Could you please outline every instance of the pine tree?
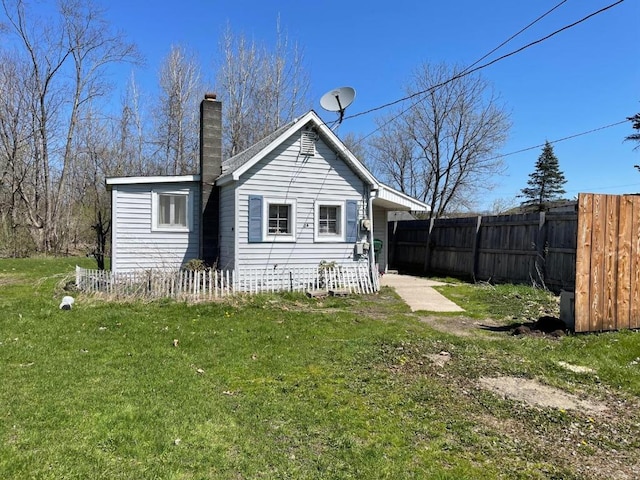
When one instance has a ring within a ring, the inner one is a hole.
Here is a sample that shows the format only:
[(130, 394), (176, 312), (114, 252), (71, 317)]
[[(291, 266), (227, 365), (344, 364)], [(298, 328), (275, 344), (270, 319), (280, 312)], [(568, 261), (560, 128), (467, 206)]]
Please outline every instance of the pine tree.
[[(626, 119), (632, 122), (632, 128), (638, 132), (630, 135), (625, 138), (626, 141), (634, 141), (638, 143), (634, 148), (634, 150), (640, 148), (640, 113), (637, 113), (633, 116)], [(635, 167), (638, 168), (638, 166)]]
[(547, 202), (560, 199), (561, 195), (565, 193), (563, 186), (566, 182), (564, 175), (559, 168), (559, 162), (553, 151), (552, 145), (547, 141), (536, 163), (534, 172), (529, 175), (529, 179), (527, 183), (528, 187), (521, 190), (522, 194), (519, 196), (527, 199), (520, 205), (525, 206), (537, 206), (537, 210), (543, 211)]

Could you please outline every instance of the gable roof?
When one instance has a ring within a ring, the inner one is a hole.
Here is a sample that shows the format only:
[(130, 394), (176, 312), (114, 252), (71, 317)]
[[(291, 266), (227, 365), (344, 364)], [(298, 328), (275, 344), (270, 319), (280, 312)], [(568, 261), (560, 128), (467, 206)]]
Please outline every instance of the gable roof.
[[(222, 174), (216, 180), (216, 185), (224, 185), (237, 180), (244, 173), (271, 152), (292, 135), (303, 128), (311, 125), (318, 134), (355, 173), (371, 187), (373, 203), (388, 210), (429, 211), (429, 206), (423, 202), (379, 182), (373, 175), (347, 148), (344, 144), (312, 109), (302, 117), (282, 126), (269, 135), (242, 152), (222, 162)], [(111, 190), (114, 185), (147, 184), (177, 183), (188, 182), (200, 182), (201, 175), (182, 175), (184, 176), (112, 177), (106, 179), (107, 189)]]
[(223, 174), (216, 179), (216, 185), (223, 185), (239, 180), (240, 176), (264, 158), (293, 134), (305, 127), (313, 126), (324, 142), (328, 144), (359, 177), (369, 184), (374, 192), (374, 203), (384, 208), (396, 210), (430, 211), (429, 206), (422, 202), (379, 182), (367, 168), (356, 158), (336, 135), (320, 118), (312, 109), (303, 116), (281, 127), (249, 148), (223, 162)]
[(375, 178), (357, 158), (351, 153), (337, 136), (326, 125), (315, 112), (312, 110), (303, 116), (285, 125), (247, 149), (223, 162), (223, 173), (216, 181), (216, 185), (223, 185), (238, 180), (240, 176), (256, 164), (293, 134), (310, 124), (317, 130), (321, 138), (364, 180), (372, 186), (379, 184)]
[(277, 139), (295, 123), (295, 120), (284, 125), (253, 145), (232, 157), (223, 161), (222, 164), (222, 173), (221, 178), (227, 174), (236, 170), (249, 161), (263, 149), (268, 146)]

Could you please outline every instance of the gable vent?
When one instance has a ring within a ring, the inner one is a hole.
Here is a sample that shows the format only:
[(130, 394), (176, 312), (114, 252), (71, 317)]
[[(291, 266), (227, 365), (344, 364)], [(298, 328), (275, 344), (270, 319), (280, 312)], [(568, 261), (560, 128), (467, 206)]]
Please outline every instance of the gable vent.
[(300, 155), (310, 156), (314, 156), (316, 152), (315, 143), (317, 139), (317, 135), (315, 132), (308, 130), (304, 130), (301, 132), (300, 151)]

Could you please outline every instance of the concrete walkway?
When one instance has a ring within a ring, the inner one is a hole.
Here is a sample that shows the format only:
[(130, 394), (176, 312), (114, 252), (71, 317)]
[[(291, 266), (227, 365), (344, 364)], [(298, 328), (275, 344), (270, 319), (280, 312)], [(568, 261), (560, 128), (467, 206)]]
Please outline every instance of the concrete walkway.
[(436, 312), (462, 312), (464, 310), (453, 302), (445, 297), (431, 287), (446, 284), (441, 282), (430, 280), (425, 278), (389, 273), (381, 276), (380, 283), (383, 286), (388, 286), (394, 288), (397, 294), (408, 304), (412, 311), (422, 310)]

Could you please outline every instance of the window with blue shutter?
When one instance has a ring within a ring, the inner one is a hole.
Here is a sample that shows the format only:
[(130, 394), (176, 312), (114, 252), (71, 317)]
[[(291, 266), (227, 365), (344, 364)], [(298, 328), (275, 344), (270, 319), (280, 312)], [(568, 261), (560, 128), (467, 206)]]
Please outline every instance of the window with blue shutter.
[(253, 243), (258, 242), (262, 242), (263, 238), (262, 233), (262, 214), (263, 210), (262, 205), (263, 200), (262, 196), (252, 195), (249, 198), (249, 212), (248, 241)]
[(346, 200), (346, 231), (345, 242), (353, 243), (357, 241), (357, 234), (358, 230), (357, 226), (358, 214), (358, 202), (355, 200)]

